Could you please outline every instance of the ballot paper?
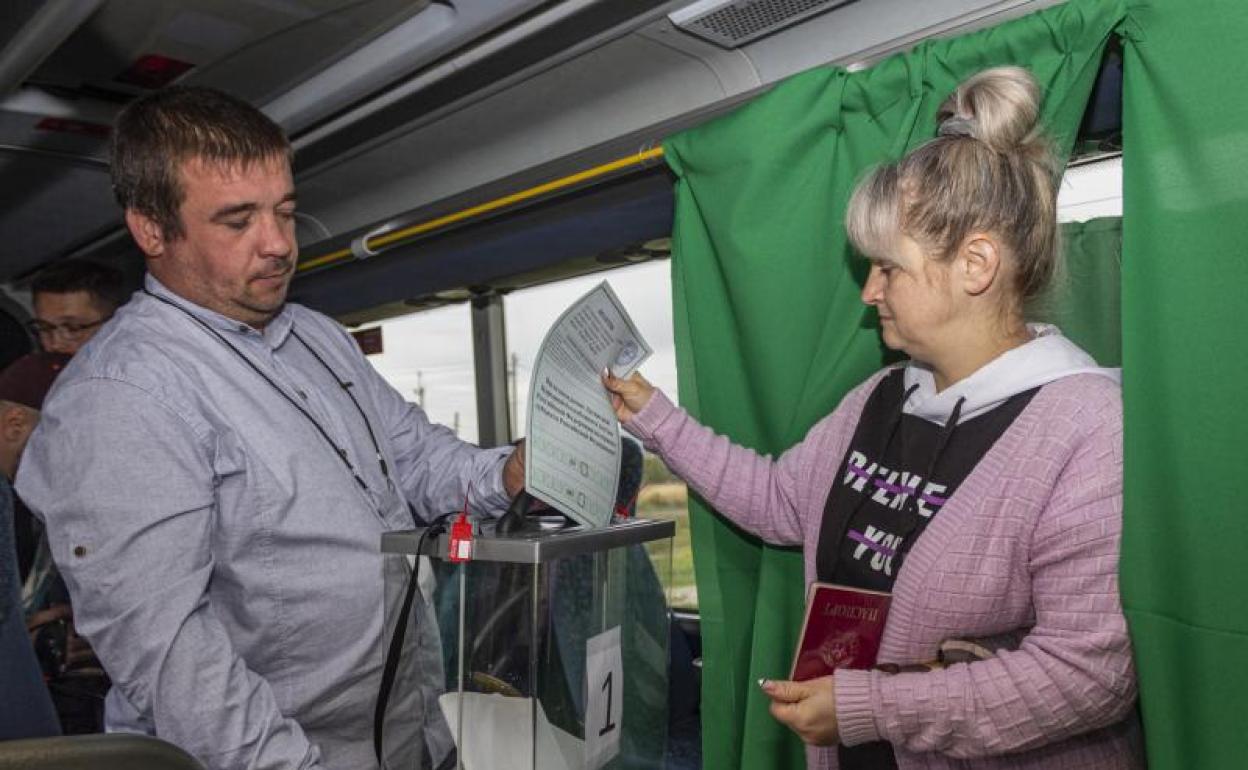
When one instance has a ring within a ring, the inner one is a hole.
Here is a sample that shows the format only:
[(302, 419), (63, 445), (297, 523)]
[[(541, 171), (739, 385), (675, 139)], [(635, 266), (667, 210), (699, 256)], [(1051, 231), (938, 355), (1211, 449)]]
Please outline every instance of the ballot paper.
[(439, 705), (455, 739), (463, 770), (580, 770), (584, 765), (584, 747), (581, 739), (550, 724), (539, 702), (531, 698), (469, 692), (462, 693), (464, 731), (458, 731), (461, 694), (452, 692), (439, 696)]
[(529, 394), (525, 486), (532, 495), (589, 528), (608, 525), (614, 507), (620, 464), (619, 424), (601, 381), (601, 372), (608, 366), (616, 377), (628, 377), (652, 352), (605, 280), (577, 301), (560, 316), (545, 336), (534, 364)]

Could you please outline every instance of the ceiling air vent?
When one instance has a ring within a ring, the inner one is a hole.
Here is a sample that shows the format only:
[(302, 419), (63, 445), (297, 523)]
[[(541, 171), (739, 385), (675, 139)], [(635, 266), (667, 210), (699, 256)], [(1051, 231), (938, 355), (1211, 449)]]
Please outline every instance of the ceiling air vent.
[(807, 18), (846, 4), (852, 0), (701, 0), (669, 14), (669, 19), (676, 27), (726, 48), (734, 48), (787, 27)]

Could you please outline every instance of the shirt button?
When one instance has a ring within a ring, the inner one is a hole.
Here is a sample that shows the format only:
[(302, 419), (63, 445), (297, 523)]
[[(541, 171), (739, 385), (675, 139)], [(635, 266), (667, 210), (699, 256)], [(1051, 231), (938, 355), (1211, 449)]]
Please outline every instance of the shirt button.
[(80, 558), (85, 556), (87, 552), (86, 548), (80, 545), (73, 548), (73, 556)]
[(308, 399), (308, 396), (306, 392), (300, 389), (296, 389), (297, 394), (303, 399), (306, 400)]

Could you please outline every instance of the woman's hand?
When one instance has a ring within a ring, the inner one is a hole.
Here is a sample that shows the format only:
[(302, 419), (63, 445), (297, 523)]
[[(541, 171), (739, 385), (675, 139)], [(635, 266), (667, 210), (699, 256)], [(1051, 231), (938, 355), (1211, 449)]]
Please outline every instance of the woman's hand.
[(833, 675), (800, 682), (764, 680), (761, 684), (763, 690), (772, 700), (770, 711), (773, 717), (790, 728), (807, 744), (822, 746), (834, 745), (840, 741), (836, 713), (835, 687)]
[(610, 393), (612, 406), (620, 422), (626, 424), (649, 403), (655, 388), (638, 373), (634, 373), (627, 379), (620, 379), (610, 374), (609, 370), (604, 370), (602, 378), (603, 384)]

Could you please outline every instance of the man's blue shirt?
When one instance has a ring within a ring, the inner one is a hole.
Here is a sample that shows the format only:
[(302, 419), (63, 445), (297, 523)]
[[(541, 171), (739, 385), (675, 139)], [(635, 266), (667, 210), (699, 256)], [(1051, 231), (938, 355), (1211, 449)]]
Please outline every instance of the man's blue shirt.
[[(261, 332), (184, 300), (148, 276), (147, 290), (191, 312), (203, 324), (149, 294), (138, 293), (74, 359), (58, 379), (22, 463), (17, 488), (47, 526), (52, 552), (71, 589), (78, 631), (89, 639), (134, 717), (134, 728), (152, 731), (192, 752), (210, 767), (372, 767), (371, 720), (382, 661), (383, 571), (379, 547), (381, 532), (413, 527), (408, 501), (421, 518), (459, 509), (471, 481), (473, 510), (486, 511), (506, 506), (500, 471), (510, 448), (481, 450), (437, 426), (379, 377), (347, 334), (329, 318), (290, 304)], [(347, 382), (372, 427), (394, 483), (386, 482), (364, 420), (339, 381)], [(304, 407), (346, 456), (367, 487), (362, 489), (331, 445), (290, 401)]]

